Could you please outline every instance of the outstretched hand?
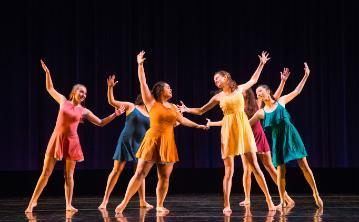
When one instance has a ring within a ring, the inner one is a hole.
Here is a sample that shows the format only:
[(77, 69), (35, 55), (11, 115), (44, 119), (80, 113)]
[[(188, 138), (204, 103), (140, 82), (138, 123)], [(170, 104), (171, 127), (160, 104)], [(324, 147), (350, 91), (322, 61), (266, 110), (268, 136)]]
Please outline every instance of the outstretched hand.
[(143, 49), (137, 56), (137, 62), (139, 65), (144, 63), (144, 62), (146, 58), (144, 58), (145, 51), (144, 53)]
[(126, 108), (125, 106), (121, 105), (119, 108), (115, 109), (115, 115), (118, 116), (119, 116), (125, 112)]
[(267, 56), (269, 56), (269, 53), (265, 51), (262, 51), (261, 55), (258, 55), (259, 59), (260, 59), (260, 63), (264, 64), (262, 65), (266, 64), (267, 61), (271, 59)]
[(209, 129), (210, 127), (211, 120), (208, 118), (206, 118), (207, 123), (206, 124), (206, 125)]
[(305, 76), (309, 76), (310, 72), (310, 70), (307, 63), (305, 61), (304, 63), (304, 72)]
[(207, 130), (210, 128), (208, 126), (204, 125), (198, 125), (197, 128), (200, 129)]
[(184, 101), (180, 101), (181, 105), (176, 105), (177, 107), (180, 111), (182, 113), (188, 112), (189, 109), (188, 108), (183, 102)]
[(108, 87), (114, 87), (118, 82), (119, 81), (115, 81), (115, 75), (110, 75), (107, 79), (107, 83)]
[(282, 72), (280, 72), (281, 76), (281, 80), (284, 81), (286, 81), (288, 78), (290, 74), (290, 72), (288, 68), (284, 68)]
[(50, 73), (50, 72), (44, 61), (41, 59), (40, 61), (43, 69), (45, 72), (46, 73)]

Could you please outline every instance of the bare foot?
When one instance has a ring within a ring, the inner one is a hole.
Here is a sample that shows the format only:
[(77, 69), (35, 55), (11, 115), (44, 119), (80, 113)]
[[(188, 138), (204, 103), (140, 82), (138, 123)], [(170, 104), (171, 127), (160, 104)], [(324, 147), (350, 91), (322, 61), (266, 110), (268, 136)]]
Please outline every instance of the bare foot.
[(323, 202), (319, 195), (320, 194), (313, 194), (313, 196), (315, 200), (316, 204), (318, 208), (323, 208)]
[(289, 205), (284, 201), (283, 201), (276, 206), (277, 209), (285, 208)]
[(268, 201), (267, 202), (269, 212), (270, 211), (274, 211), (278, 208), (273, 204), (272, 200)]
[(232, 211), (224, 211), (223, 213), (225, 217), (230, 217), (232, 213)]
[(31, 220), (36, 221), (36, 219), (37, 219), (35, 214), (32, 212), (25, 212), (25, 214), (28, 220), (30, 221)]
[(157, 206), (156, 209), (157, 212), (160, 212), (169, 213), (169, 210), (166, 208), (162, 206), (162, 207)]
[(164, 221), (163, 218), (164, 217), (168, 215), (170, 213), (168, 212), (161, 212), (157, 211), (156, 214), (157, 219), (161, 219), (158, 221)]
[(116, 213), (116, 215), (115, 216), (117, 221), (122, 222), (127, 222), (127, 218), (122, 215), (124, 214), (120, 213)]
[(229, 205), (227, 208), (226, 206), (223, 210), (223, 214), (226, 214), (232, 212), (231, 208), (230, 207)]
[(122, 214), (123, 210), (125, 209), (125, 205), (122, 203), (120, 203), (116, 208), (115, 210), (116, 214)]
[(107, 207), (107, 202), (108, 204), (107, 200), (106, 203), (104, 200), (98, 208), (99, 209), (106, 209)]
[(250, 200), (245, 199), (245, 200), (239, 203), (240, 206), (245, 206), (250, 205)]
[(75, 208), (71, 205), (66, 207), (66, 211), (77, 212), (78, 212), (78, 209)]
[(103, 218), (108, 218), (109, 217), (107, 209), (99, 208), (99, 212), (100, 211)]
[(77, 211), (67, 210), (66, 213), (66, 219), (71, 219), (73, 216)]
[(155, 207), (154, 206), (145, 201), (141, 202), (143, 201), (140, 202), (140, 207), (143, 208), (147, 208), (151, 209)]
[(32, 209), (37, 206), (37, 202), (33, 203), (29, 203), (28, 207), (26, 208), (25, 213), (30, 213), (34, 210)]
[(289, 195), (286, 195), (285, 200), (286, 203), (288, 207), (294, 207), (295, 205), (295, 204), (294, 200), (289, 197)]

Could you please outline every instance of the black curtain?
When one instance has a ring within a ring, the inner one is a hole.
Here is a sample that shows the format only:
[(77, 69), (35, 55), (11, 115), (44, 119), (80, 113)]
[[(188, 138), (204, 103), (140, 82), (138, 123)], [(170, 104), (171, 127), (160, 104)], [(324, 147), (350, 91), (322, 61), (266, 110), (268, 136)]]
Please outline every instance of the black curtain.
[[(356, 106), (357, 98), (356, 84), (359, 78), (357, 73), (358, 33), (358, 20), (357, 11), (352, 1), (264, 1), (222, 1), (206, 0), (190, 1), (176, 0), (172, 1), (160, 0), (151, 1), (131, 0), (118, 1), (74, 0), (57, 1), (33, 0), (2, 1), (1, 12), (1, 64), (0, 69), (2, 81), (1, 92), (1, 116), (2, 120), (0, 170), (37, 170), (41, 168), (46, 146), (54, 127), (59, 106), (45, 90), (45, 76), (38, 61), (43, 58), (51, 71), (55, 88), (66, 96), (76, 82), (86, 84), (88, 91), (86, 106), (98, 116), (103, 117), (113, 112), (106, 99), (106, 76), (116, 73), (119, 83), (115, 90), (115, 98), (133, 102), (140, 90), (137, 75), (136, 54), (142, 49), (146, 51), (145, 69), (150, 86), (160, 80), (167, 81), (173, 89), (174, 94), (172, 102), (177, 104), (181, 99), (189, 106), (201, 106), (211, 98), (210, 91), (214, 90), (213, 73), (220, 69), (228, 70), (237, 82), (241, 83), (248, 80), (258, 65), (257, 54), (266, 49), (272, 57), (265, 67), (259, 82), (268, 84), (275, 90), (280, 80), (279, 72), (285, 67), (291, 68), (291, 75), (285, 87), (284, 94), (293, 90), (303, 76), (303, 62), (308, 62), (312, 72), (301, 94), (287, 106), (294, 124), (300, 133), (307, 148), (310, 164), (314, 167), (359, 167), (359, 153), (356, 140), (358, 123)], [(176, 130), (176, 138), (181, 161), (175, 166), (186, 168), (212, 168), (223, 167), (220, 155), (220, 129), (212, 129), (206, 132), (179, 126)], [(77, 167), (85, 169), (97, 169), (110, 168), (115, 145), (124, 123), (124, 115), (101, 129), (87, 122), (79, 126), (79, 133), (86, 160)], [(222, 117), (221, 110), (217, 107), (203, 116), (185, 115), (201, 123), (205, 123), (205, 116), (217, 121)]]

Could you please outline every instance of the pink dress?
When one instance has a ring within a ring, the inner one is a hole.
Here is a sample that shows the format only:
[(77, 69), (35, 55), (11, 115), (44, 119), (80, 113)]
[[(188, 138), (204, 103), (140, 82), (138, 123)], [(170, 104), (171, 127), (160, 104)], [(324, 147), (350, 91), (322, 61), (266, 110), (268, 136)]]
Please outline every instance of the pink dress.
[(252, 129), (257, 147), (257, 152), (261, 154), (262, 153), (270, 152), (270, 148), (265, 134), (261, 125), (260, 121), (257, 121), (256, 123), (252, 125)]
[(83, 152), (82, 151), (81, 146), (77, 132), (77, 128), (80, 121), (82, 117), (83, 110), (84, 108), (80, 106), (74, 106), (70, 101), (66, 100), (60, 107), (54, 131), (49, 141), (46, 152), (47, 156), (53, 157), (58, 160), (62, 160), (64, 158), (69, 160), (80, 161), (84, 160)]

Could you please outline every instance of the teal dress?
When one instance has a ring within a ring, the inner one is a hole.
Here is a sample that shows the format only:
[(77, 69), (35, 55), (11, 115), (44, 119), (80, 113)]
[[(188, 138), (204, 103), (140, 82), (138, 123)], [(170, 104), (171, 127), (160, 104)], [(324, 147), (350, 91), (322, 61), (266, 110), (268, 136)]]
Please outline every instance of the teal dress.
[(126, 116), (126, 120), (125, 125), (119, 137), (114, 155), (112, 160), (127, 161), (137, 161), (136, 154), (145, 134), (148, 129), (150, 125), (150, 121), (148, 116), (143, 115), (136, 107), (131, 113)]
[(286, 109), (282, 105), (277, 102), (277, 106), (275, 110), (271, 112), (264, 111), (264, 119), (262, 122), (263, 128), (266, 130), (271, 130), (272, 138), (272, 158), (273, 164), (276, 168), (278, 165), (285, 164), (292, 160), (300, 159), (307, 156), (307, 152), (300, 136), (297, 130), (291, 122), (290, 120), (290, 116)]

